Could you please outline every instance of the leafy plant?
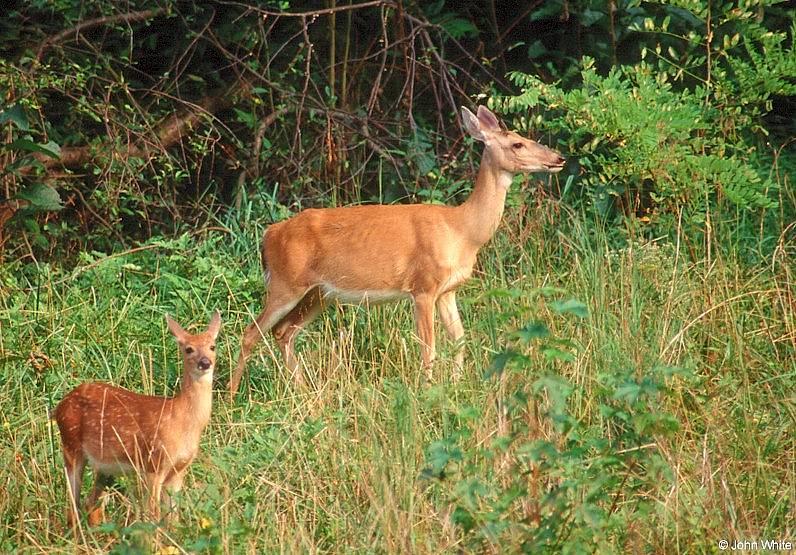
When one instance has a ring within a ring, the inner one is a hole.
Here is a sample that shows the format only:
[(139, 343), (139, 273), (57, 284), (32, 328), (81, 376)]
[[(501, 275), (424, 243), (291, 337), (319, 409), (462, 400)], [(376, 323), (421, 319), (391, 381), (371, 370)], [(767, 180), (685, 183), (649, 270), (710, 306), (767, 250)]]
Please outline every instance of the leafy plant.
[[(622, 550), (635, 523), (648, 519), (654, 505), (644, 500), (646, 493), (673, 476), (658, 447), (679, 430), (678, 419), (664, 408), (674, 382), (690, 375), (681, 368), (661, 366), (605, 371), (596, 376), (586, 412), (566, 369), (577, 362), (582, 350), (574, 341), (553, 334), (548, 323), (540, 317), (514, 333), (511, 346), (495, 356), (486, 379), (500, 381), (498, 402), (505, 422), (498, 425), (498, 435), (486, 442), (472, 442), (487, 423), (477, 416), (484, 413), (476, 407), (459, 414), (455, 431), (428, 446), (424, 476), (435, 481), (450, 507), (450, 519), (460, 528), (464, 543), (475, 550), (490, 546), (510, 551), (572, 553)], [(572, 299), (561, 301), (549, 300), (545, 303), (557, 319), (574, 316), (588, 323), (589, 314), (584, 303)], [(629, 505), (623, 500), (636, 499)]]
[(597, 69), (599, 61), (587, 55), (581, 59), (579, 79), (548, 85), (541, 78), (521, 72), (510, 72), (509, 77), (521, 90), (520, 94), (492, 100), (499, 109), (524, 116), (529, 110), (543, 108), (547, 113), (532, 120), (520, 117), (519, 127), (533, 126), (558, 135), (572, 157), (570, 165), (590, 207), (602, 218), (613, 218), (618, 214), (635, 215), (657, 232), (670, 232), (680, 222), (709, 234), (711, 212), (730, 214), (749, 212), (761, 218), (778, 205), (780, 183), (771, 176), (764, 116), (773, 109), (772, 98), (796, 95), (796, 72), (793, 31), (772, 31), (763, 25), (768, 7), (716, 5), (699, 0), (650, 6), (638, 13), (638, 4), (631, 2), (628, 9), (637, 11), (627, 27), (643, 39), (639, 61), (624, 65), (615, 65), (603, 74)]
[(562, 114), (539, 124), (566, 137), (569, 151), (576, 154), (584, 174), (579, 178), (588, 192), (593, 208), (603, 217), (611, 215), (618, 205), (665, 227), (680, 210), (695, 222), (703, 222), (708, 208), (726, 198), (739, 207), (755, 210), (777, 206), (772, 194), (776, 186), (767, 176), (762, 174), (743, 144), (730, 143), (714, 123), (718, 117), (719, 109), (703, 103), (701, 91), (676, 92), (665, 73), (655, 72), (646, 64), (612, 69), (606, 77), (598, 75), (591, 59), (584, 59), (581, 88), (569, 91), (543, 83), (536, 77), (515, 73), (510, 76), (523, 90), (520, 95), (497, 101), (505, 111), (520, 112), (541, 104)]

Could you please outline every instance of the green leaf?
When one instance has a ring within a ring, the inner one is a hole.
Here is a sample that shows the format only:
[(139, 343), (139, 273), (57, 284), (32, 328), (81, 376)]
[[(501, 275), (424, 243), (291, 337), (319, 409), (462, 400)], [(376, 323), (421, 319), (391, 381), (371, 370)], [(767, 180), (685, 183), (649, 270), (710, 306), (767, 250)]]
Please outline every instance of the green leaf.
[(57, 191), (52, 187), (42, 184), (32, 184), (16, 194), (16, 198), (26, 200), (30, 203), (30, 208), (43, 211), (57, 211), (62, 209), (63, 205), (60, 197)]
[(28, 120), (23, 108), (19, 104), (15, 104), (10, 106), (0, 113), (0, 125), (1, 125), (9, 121), (13, 122), (21, 131), (29, 131), (29, 125)]
[(582, 23), (586, 28), (594, 24), (601, 19), (606, 15), (599, 11), (593, 10), (586, 8), (581, 15)]
[(507, 364), (518, 356), (518, 353), (511, 351), (506, 351), (499, 353), (495, 356), (487, 369), (484, 373), (484, 379), (487, 380), (495, 376), (500, 376), (503, 372)]
[(552, 405), (556, 412), (562, 412), (566, 405), (566, 401), (573, 390), (572, 385), (562, 377), (553, 375), (549, 375), (536, 380), (533, 385), (533, 389), (537, 394), (542, 390), (546, 391), (550, 399)]
[(429, 466), (423, 470), (423, 474), (428, 477), (432, 477), (442, 479), (445, 475), (445, 469), (450, 462), (457, 462), (463, 460), (463, 452), (450, 440), (441, 440), (433, 443), (429, 446), (426, 460)]
[(556, 295), (563, 294), (567, 291), (559, 287), (548, 286), (544, 286), (544, 287), (532, 289), (529, 293), (530, 296), (533, 297), (540, 295), (546, 298)]
[(524, 327), (515, 332), (516, 337), (523, 342), (528, 343), (535, 339), (542, 339), (550, 336), (550, 332), (547, 326), (542, 321), (532, 321)]
[(542, 352), (545, 358), (549, 360), (559, 360), (565, 362), (574, 362), (576, 358), (573, 354), (554, 347), (549, 347), (549, 346), (542, 349)]
[(454, 510), (451, 516), (451, 519), (454, 524), (461, 526), (465, 533), (475, 527), (476, 522), (471, 513), (464, 508), (459, 506), (457, 506)]
[(236, 108), (234, 108), (234, 112), (235, 112), (237, 116), (239, 121), (246, 124), (251, 127), (255, 127), (255, 117), (253, 113), (244, 111)]
[(472, 22), (466, 19), (455, 17), (449, 19), (445, 19), (440, 22), (441, 27), (454, 39), (460, 39), (466, 37), (474, 37), (478, 36), (478, 29)]
[(504, 298), (515, 299), (520, 297), (523, 295), (523, 291), (517, 288), (493, 288), (486, 291), (485, 294), (486, 298), (491, 298), (500, 299)]
[(537, 40), (528, 47), (527, 54), (529, 58), (538, 58), (546, 54), (548, 50), (542, 42), (541, 40)]
[(3, 145), (3, 149), (12, 150), (34, 152), (38, 152), (56, 159), (60, 158), (60, 146), (53, 142), (51, 142), (45, 145), (40, 145), (28, 139), (16, 139), (10, 143)]
[(651, 369), (655, 373), (659, 373), (665, 377), (663, 378), (669, 378), (673, 376), (679, 376), (683, 378), (689, 379), (693, 377), (693, 371), (687, 368), (678, 366), (673, 366), (658, 364)]
[(549, 303), (550, 308), (554, 311), (560, 314), (566, 313), (570, 313), (582, 318), (587, 318), (589, 314), (587, 306), (583, 303), (573, 298), (566, 301), (553, 301)]
[(631, 404), (635, 403), (638, 399), (641, 393), (641, 386), (638, 384), (633, 382), (629, 382), (619, 386), (614, 392), (613, 398), (617, 400), (624, 400)]

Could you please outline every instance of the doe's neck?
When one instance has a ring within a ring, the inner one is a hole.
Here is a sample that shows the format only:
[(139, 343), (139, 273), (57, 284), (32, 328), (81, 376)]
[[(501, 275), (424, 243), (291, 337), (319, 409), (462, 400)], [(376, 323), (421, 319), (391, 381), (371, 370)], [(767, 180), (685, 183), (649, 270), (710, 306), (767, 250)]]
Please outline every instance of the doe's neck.
[(499, 224), (503, 214), (507, 192), (512, 182), (513, 174), (501, 168), (495, 164), (493, 157), (487, 148), (484, 152), (473, 190), (468, 199), (459, 207), (462, 213), (465, 232), (469, 239), (479, 247), (483, 245), (491, 239)]

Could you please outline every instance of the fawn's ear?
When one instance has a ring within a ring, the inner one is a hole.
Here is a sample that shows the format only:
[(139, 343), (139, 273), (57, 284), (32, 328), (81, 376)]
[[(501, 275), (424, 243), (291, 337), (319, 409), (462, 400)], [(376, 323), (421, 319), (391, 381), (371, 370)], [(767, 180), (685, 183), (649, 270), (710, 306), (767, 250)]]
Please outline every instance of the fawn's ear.
[(216, 310), (211, 318), (210, 322), (208, 326), (208, 332), (214, 340), (216, 339), (220, 330), (221, 324), (221, 318), (220, 314), (218, 310)]
[(172, 334), (177, 340), (179, 342), (183, 341), (187, 334), (183, 328), (174, 320), (167, 314), (166, 314), (165, 318), (169, 329)]

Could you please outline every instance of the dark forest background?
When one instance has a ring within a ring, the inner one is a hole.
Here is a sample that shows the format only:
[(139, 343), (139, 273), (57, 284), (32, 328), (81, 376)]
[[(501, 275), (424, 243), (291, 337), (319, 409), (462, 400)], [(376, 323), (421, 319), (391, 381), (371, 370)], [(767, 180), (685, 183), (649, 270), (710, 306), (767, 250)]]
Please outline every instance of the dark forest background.
[(698, 230), (709, 207), (758, 213), (748, 225), (759, 228), (762, 208), (793, 212), (793, 192), (776, 189), (782, 175), (792, 175), (795, 101), (792, 6), (788, 3), (585, 1), (337, 2), (75, 2), (63, 1), (6, 2), (0, 29), (1, 148), (0, 249), (5, 257), (68, 255), (80, 250), (124, 248), (151, 236), (209, 224), (215, 217), (257, 197), (278, 219), (289, 208), (358, 202), (457, 201), (472, 167), (470, 141), (464, 140), (457, 108), (485, 102), (503, 112), (510, 124), (563, 151), (570, 161), (565, 172), (547, 194), (560, 195), (566, 183), (570, 203), (587, 203), (600, 218), (642, 217), (653, 232), (671, 231), (672, 216), (685, 209)]

